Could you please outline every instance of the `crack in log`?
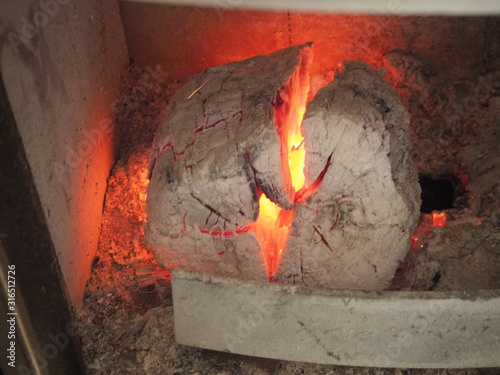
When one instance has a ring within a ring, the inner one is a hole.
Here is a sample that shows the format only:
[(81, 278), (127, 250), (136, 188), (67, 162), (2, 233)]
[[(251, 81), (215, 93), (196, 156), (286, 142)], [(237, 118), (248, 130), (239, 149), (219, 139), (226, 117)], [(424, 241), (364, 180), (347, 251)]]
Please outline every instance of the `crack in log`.
[(322, 242), (332, 253), (336, 255), (332, 248), (331, 248), (329, 244), (323, 235), (318, 229), (317, 227), (313, 225), (313, 228), (315, 232), (319, 235)]
[[(209, 117), (206, 112), (206, 106), (209, 101), (214, 97), (215, 97), (221, 93), (223, 89), (224, 83), (224, 81), (222, 81), (220, 90), (209, 93), (203, 100), (201, 100), (202, 107), (203, 117), (205, 120), (205, 125), (206, 125), (209, 118)], [(196, 128), (194, 132), (195, 134), (199, 132), (200, 131), (204, 130), (204, 125), (199, 126), (201, 127)], [(221, 116), (222, 118), (222, 113)]]
[(187, 228), (186, 223), (186, 214), (184, 214), (183, 217), (182, 221), (183, 225), (183, 228), (180, 233), (182, 234), (182, 233), (186, 232)]
[(336, 214), (336, 219), (329, 231), (333, 230), (336, 226), (339, 220), (340, 216), (338, 212)]
[(318, 230), (316, 226), (312, 225), (315, 232), (319, 235), (322, 242), (332, 253), (336, 257), (339, 264), (349, 271), (353, 276), (358, 277), (360, 276), (355, 273), (341, 260), (341, 256), (334, 251), (330, 246), (328, 242), (322, 233)]
[(211, 210), (205, 221), (205, 225), (207, 226), (210, 218), (211, 218), (211, 217), (213, 213), (212, 214)]
[[(196, 128), (194, 132), (195, 134), (201, 132), (202, 132), (218, 125), (219, 123), (228, 121), (239, 115), (243, 115), (243, 110), (238, 110), (240, 111), (234, 111), (231, 113), (229, 113), (228, 117), (219, 118), (219, 119), (212, 123), (208, 124), (206, 123)], [(208, 115), (207, 118), (209, 117)]]
[(310, 198), (318, 188), (327, 172), (331, 163), (333, 152), (328, 157), (325, 166), (319, 175), (313, 183), (309, 187), (305, 188), (301, 188), (295, 195), (294, 200), (294, 204), (297, 204), (301, 202)]
[(253, 180), (257, 189), (257, 200), (262, 192), (262, 190), (259, 184), (256, 176), (258, 172), (254, 166), (252, 165), (249, 152), (247, 149), (245, 149), (244, 154), (245, 157), (250, 168), (252, 174)]
[(151, 180), (153, 170), (157, 160), (161, 154), (164, 150), (170, 147), (172, 147), (172, 135), (167, 135), (169, 136), (164, 137), (159, 143), (158, 147), (154, 149), (152, 153), (150, 155), (149, 160), (148, 179)]
[(330, 357), (335, 359), (340, 362), (340, 356), (335, 354), (329, 350), (328, 349), (321, 341), (317, 336), (310, 331), (305, 323), (299, 320), (297, 320), (297, 322), (302, 328), (305, 332), (309, 334), (320, 347), (324, 349), (325, 353)]
[(300, 271), (301, 283), (304, 284), (304, 271), (303, 260), (303, 256), (302, 247), (300, 247), (299, 250), (300, 267)]
[(188, 148), (193, 146), (195, 143), (195, 139), (194, 139), (188, 144), (187, 144), (186, 148), (176, 153), (174, 149), (174, 145), (173, 144), (171, 145), (172, 151), (174, 155), (173, 161), (175, 162), (185, 153)]
[(301, 264), (300, 263), (300, 268), (301, 274), (300, 272), (301, 279), (301, 283), (304, 284), (304, 270), (302, 258), (302, 254), (301, 252), (301, 256), (300, 260)]
[(231, 222), (231, 221), (223, 216), (222, 215), (222, 214), (215, 209), (209, 205), (203, 202), (200, 198), (196, 197), (192, 192), (191, 195), (194, 199), (195, 199), (207, 209), (212, 213), (224, 220), (224, 227), (226, 222), (232, 223)]

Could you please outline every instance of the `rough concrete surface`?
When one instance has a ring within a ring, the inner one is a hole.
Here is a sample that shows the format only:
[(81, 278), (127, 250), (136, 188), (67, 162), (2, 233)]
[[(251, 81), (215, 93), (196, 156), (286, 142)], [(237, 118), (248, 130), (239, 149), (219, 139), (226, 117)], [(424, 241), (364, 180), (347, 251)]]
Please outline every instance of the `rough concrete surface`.
[(278, 284), (257, 284), (175, 271), (172, 277), (176, 342), (186, 345), (259, 357), (330, 364), (385, 367), (438, 368), (500, 367), (500, 347), (497, 342), (500, 335), (500, 293), (496, 291), (455, 294), (391, 292), (376, 293), (316, 290), (282, 286)]

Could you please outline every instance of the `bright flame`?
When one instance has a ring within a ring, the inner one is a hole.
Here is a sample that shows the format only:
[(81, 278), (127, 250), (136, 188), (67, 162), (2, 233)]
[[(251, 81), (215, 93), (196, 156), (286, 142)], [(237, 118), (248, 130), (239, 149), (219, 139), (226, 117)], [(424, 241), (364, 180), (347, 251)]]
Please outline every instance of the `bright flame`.
[(255, 223), (251, 224), (251, 228), (258, 240), (262, 250), (268, 275), (270, 277), (277, 271), (281, 257), (288, 235), (289, 229), (293, 215), (289, 215), (291, 220), (277, 220), (283, 212), (290, 212), (294, 210), (286, 211), (281, 208), (262, 194), (259, 202), (260, 208), (258, 220)]
[[(259, 201), (260, 210), (258, 220), (249, 226), (258, 240), (262, 250), (269, 279), (275, 274), (279, 266), (285, 246), (291, 224), (293, 219), (294, 209), (288, 210), (283, 209), (262, 194)], [(305, 111), (305, 104), (299, 105), (296, 103), (295, 111), (292, 110), (292, 114), (284, 125), (287, 127), (284, 133), (286, 136), (286, 145), (288, 152), (288, 164), (293, 190), (298, 191), (304, 186), (305, 180), (305, 176), (303, 172), (305, 161), (305, 153), (304, 140), (301, 133), (300, 127)]]
[(291, 126), (291, 130), (288, 135), (288, 139), (287, 143), (289, 151), (289, 158), (288, 163), (291, 176), (292, 185), (295, 191), (301, 190), (305, 183), (305, 176), (303, 172), (305, 161), (305, 154), (304, 139), (301, 133), (300, 127), (305, 111), (305, 106), (300, 106), (297, 110), (297, 122)]
[[(305, 182), (304, 168), (306, 151), (301, 130), (301, 126), (310, 92), (310, 83), (309, 68), (312, 56), (311, 51), (307, 49), (301, 52), (299, 67), (281, 90), (276, 94), (274, 106), (274, 121), (280, 138), (281, 156), (281, 161), (284, 168), (283, 177), (293, 203), (297, 203), (304, 196), (303, 189)], [(270, 281), (278, 269), (285, 247), (294, 214), (294, 209), (284, 210), (269, 199), (262, 192), (259, 202), (259, 215), (257, 221), (246, 227), (253, 232), (260, 244), (268, 276)], [(296, 193), (302, 190), (302, 194)], [(312, 186), (310, 190), (315, 190)]]

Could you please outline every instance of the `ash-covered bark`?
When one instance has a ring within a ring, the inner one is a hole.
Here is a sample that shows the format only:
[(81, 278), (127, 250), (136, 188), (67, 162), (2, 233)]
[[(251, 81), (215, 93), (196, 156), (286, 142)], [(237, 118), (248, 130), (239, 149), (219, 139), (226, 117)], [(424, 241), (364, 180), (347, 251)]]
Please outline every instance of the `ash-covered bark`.
[(258, 216), (258, 199), (259, 189), (280, 206), (288, 209), (293, 206), (293, 192), (287, 167), (276, 117), (278, 112), (287, 116), (293, 98), (288, 95), (297, 84), (296, 80), (308, 73), (312, 52), (310, 44), (287, 48), (267, 56), (258, 56), (244, 61), (209, 69), (192, 77), (176, 92), (167, 109), (167, 115), (155, 138), (152, 156), (152, 172), (147, 201), (148, 222), (146, 232), (146, 240), (162, 263), (168, 267), (180, 267), (223, 275), (260, 279), (265, 279), (265, 271), (259, 245), (251, 233), (241, 233), (227, 237), (212, 235), (213, 231), (234, 231), (255, 221)]
[(407, 148), (409, 137), (409, 116), (395, 92), (376, 70), (360, 62), (350, 62), (345, 65), (345, 71), (336, 77), (335, 81), (320, 90), (308, 107), (302, 127), (307, 151), (305, 171), (307, 184), (311, 184), (321, 173), (331, 157), (330, 164), (317, 191), (307, 200), (296, 207), (291, 232), (278, 274), (278, 281), (313, 286), (326, 286), (344, 289), (382, 289), (386, 287), (409, 248), (411, 237), (419, 218), (420, 191), (416, 171), (409, 158)]

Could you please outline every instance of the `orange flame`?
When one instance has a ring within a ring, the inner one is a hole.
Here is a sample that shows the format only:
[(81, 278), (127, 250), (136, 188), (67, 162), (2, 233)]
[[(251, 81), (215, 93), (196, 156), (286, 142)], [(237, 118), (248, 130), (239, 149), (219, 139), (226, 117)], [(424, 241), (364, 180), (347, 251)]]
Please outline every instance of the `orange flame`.
[[(262, 194), (259, 201), (259, 216), (256, 222), (251, 224), (250, 228), (257, 238), (261, 247), (268, 276), (271, 279), (278, 269), (291, 225), (293, 219), (294, 209), (288, 210), (283, 209)], [(305, 180), (305, 176), (303, 172), (305, 161), (305, 153), (304, 140), (301, 133), (300, 127), (305, 111), (305, 99), (300, 103), (290, 103), (296, 107), (291, 110), (291, 115), (286, 123), (281, 125), (287, 127), (283, 132), (286, 138), (286, 144), (288, 159), (288, 167), (290, 174), (292, 189), (294, 192), (299, 190), (304, 186)]]
[(264, 260), (269, 279), (276, 273), (278, 268), (286, 241), (293, 216), (293, 212), (291, 215), (286, 215), (294, 210), (285, 211), (266, 197), (263, 193), (259, 201), (260, 208), (258, 220), (250, 225), (251, 229), (254, 233), (258, 240), (263, 253)]

